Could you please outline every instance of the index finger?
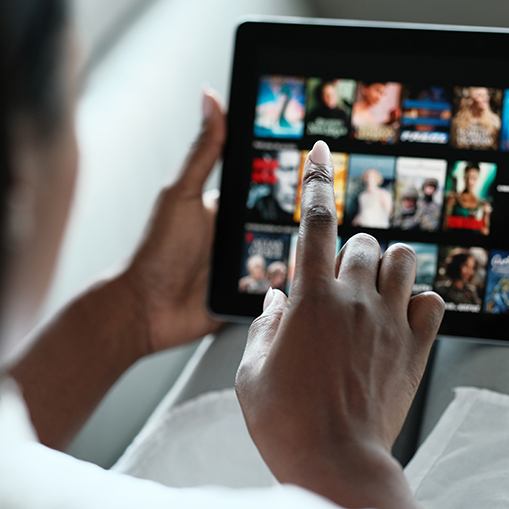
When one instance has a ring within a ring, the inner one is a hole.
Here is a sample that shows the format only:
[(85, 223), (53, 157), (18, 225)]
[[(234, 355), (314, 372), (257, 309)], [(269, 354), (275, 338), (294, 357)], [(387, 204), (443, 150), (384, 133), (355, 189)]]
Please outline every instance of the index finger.
[(302, 215), (299, 232), (295, 278), (296, 282), (311, 283), (321, 279), (334, 279), (337, 230), (337, 217), (334, 192), (334, 171), (330, 151), (326, 143), (322, 141), (316, 142), (305, 163), (305, 170), (303, 179), (301, 205)]

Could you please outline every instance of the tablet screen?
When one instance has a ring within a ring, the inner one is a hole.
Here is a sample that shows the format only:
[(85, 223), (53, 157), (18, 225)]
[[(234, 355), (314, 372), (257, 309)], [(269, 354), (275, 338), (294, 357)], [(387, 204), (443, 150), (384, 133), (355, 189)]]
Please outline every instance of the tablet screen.
[[(469, 335), (483, 329), (488, 338), (503, 335), (504, 315), (509, 314), (509, 245), (507, 233), (509, 213), (509, 77), (504, 81), (501, 64), (492, 53), (483, 60), (477, 50), (448, 56), (445, 46), (440, 54), (427, 31), (412, 34), (431, 41), (427, 51), (423, 46), (414, 54), (394, 51), (394, 30), (379, 33), (380, 48), (370, 50), (364, 31), (364, 51), (346, 52), (338, 45), (308, 48), (297, 56), (295, 49), (260, 42), (256, 49), (245, 95), (251, 101), (244, 105), (243, 155), (238, 152), (235, 171), (241, 173), (235, 204), (237, 219), (229, 250), (235, 252), (225, 293), (235, 294), (244, 305), (244, 315), (257, 315), (261, 300), (269, 286), (290, 293), (295, 263), (304, 162), (315, 141), (322, 138), (331, 148), (334, 171), (334, 184), (338, 225), (338, 248), (357, 232), (368, 232), (378, 239), (383, 250), (395, 242), (406, 242), (417, 254), (417, 274), (413, 293), (434, 289), (446, 301), (446, 330), (451, 334)], [(355, 28), (350, 27), (351, 43), (355, 42)], [(346, 36), (336, 26), (338, 39)], [(476, 326), (466, 330), (467, 322)]]

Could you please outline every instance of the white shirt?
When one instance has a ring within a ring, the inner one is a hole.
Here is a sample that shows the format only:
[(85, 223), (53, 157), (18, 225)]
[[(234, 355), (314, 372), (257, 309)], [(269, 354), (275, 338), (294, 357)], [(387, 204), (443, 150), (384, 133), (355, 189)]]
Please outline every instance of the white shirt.
[(360, 226), (364, 227), (385, 229), (389, 228), (390, 211), (391, 203), (391, 195), (387, 190), (380, 188), (372, 192), (366, 191), (361, 192), (358, 199), (359, 201), (359, 212), (355, 220), (355, 226)]
[(132, 477), (107, 470), (48, 448), (39, 443), (30, 421), (26, 406), (16, 384), (11, 380), (3, 380), (0, 384), (0, 509), (7, 509), (155, 509), (159, 508), (198, 509), (224, 508), (229, 509), (305, 509), (337, 509), (336, 505), (298, 487), (281, 485), (270, 488), (237, 490), (215, 487), (191, 488), (170, 488), (157, 483)]

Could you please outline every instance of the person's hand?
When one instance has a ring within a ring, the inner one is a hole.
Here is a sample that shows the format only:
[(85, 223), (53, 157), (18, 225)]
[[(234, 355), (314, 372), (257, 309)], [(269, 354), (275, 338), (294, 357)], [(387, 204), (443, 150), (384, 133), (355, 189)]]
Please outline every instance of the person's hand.
[(280, 481), (298, 484), (351, 507), (413, 507), (412, 498), (399, 467), (390, 455), (390, 450), (401, 428), (421, 379), (432, 344), (443, 316), (444, 304), (441, 297), (431, 292), (411, 297), (416, 271), (416, 255), (411, 249), (401, 244), (390, 247), (382, 258), (378, 243), (372, 236), (361, 234), (349, 239), (336, 259), (335, 253), (337, 225), (333, 188), (333, 176), (328, 147), (319, 141), (308, 157), (303, 185), (302, 206), (303, 213), (299, 235), (295, 276), (290, 298), (276, 290), (268, 290), (263, 313), (251, 326), (245, 353), (237, 374), (236, 389), (251, 436), (271, 470)]
[(187, 158), (180, 176), (173, 185), (165, 189), (161, 193), (145, 238), (128, 269), (121, 277), (126, 289), (132, 294), (139, 305), (140, 320), (145, 324), (145, 351), (149, 353), (192, 341), (217, 329), (221, 324), (209, 316), (206, 307), (206, 292), (210, 267), (210, 260), (216, 210), (215, 200), (203, 195), (203, 188), (206, 180), (221, 154), (225, 138), (225, 116), (216, 98), (210, 93), (205, 93), (203, 99), (203, 123), (202, 132)]

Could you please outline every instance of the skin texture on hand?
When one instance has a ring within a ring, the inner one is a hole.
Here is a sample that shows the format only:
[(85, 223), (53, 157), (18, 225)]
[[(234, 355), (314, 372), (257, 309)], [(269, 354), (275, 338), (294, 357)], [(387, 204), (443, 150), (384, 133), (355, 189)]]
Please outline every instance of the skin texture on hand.
[(220, 323), (210, 317), (206, 305), (206, 297), (216, 213), (216, 201), (203, 196), (203, 187), (222, 151), (226, 131), (225, 116), (218, 101), (212, 93), (205, 93), (203, 101), (204, 120), (201, 134), (190, 153), (177, 182), (161, 193), (145, 238), (130, 266), (122, 277), (127, 291), (132, 292), (143, 309), (140, 314), (145, 317), (147, 334), (145, 347), (146, 353), (158, 351), (194, 340), (218, 329)]
[(225, 118), (218, 101), (208, 92), (204, 98), (204, 118), (202, 132), (191, 152), (176, 183), (161, 193), (145, 238), (127, 270), (113, 279), (97, 284), (72, 302), (50, 323), (42, 330), (38, 331), (32, 348), (10, 371), (22, 389), (35, 427), (42, 442), (54, 448), (62, 448), (66, 446), (113, 384), (131, 365), (146, 354), (195, 340), (217, 329), (221, 324), (208, 316), (206, 305), (206, 290), (215, 214), (215, 203), (202, 197), (203, 186), (221, 152), (225, 134)]
[(416, 256), (411, 249), (401, 244), (390, 247), (382, 257), (378, 243), (373, 237), (363, 234), (351, 238), (336, 258), (335, 251), (337, 228), (331, 161), (313, 163), (313, 149), (306, 164), (302, 200), (303, 215), (299, 233), (295, 277), (290, 298), (276, 290), (268, 290), (263, 313), (251, 326), (245, 353), (237, 375), (236, 389), (251, 435), (272, 472), (282, 482), (295, 483), (319, 493), (344, 506), (390, 508), (416, 506), (399, 466), (390, 455), (390, 450), (401, 428), (422, 376), (431, 347), (443, 315), (444, 305), (439, 296), (431, 292), (411, 297), (416, 269)]

